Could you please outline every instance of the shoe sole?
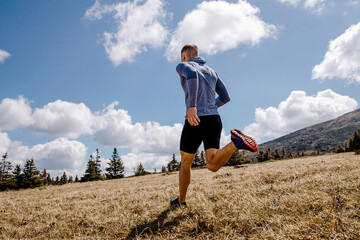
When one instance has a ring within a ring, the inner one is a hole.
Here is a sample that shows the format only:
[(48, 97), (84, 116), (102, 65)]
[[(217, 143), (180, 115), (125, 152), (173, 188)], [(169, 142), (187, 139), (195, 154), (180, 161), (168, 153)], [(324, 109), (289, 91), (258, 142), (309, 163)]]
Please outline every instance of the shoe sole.
[(253, 138), (246, 135), (241, 131), (237, 129), (232, 129), (231, 132), (233, 134), (242, 140), (246, 146), (250, 148), (253, 152), (256, 152), (258, 148), (256, 141)]

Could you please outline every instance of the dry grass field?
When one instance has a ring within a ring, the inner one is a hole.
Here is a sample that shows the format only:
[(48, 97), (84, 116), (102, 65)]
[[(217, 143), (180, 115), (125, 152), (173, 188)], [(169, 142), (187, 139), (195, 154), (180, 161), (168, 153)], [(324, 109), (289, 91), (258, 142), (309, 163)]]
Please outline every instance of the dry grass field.
[(204, 169), (192, 171), (192, 180), (187, 201), (188, 208), (169, 209), (169, 199), (177, 195), (177, 174), (160, 174), (109, 181), (71, 184), (27, 190), (0, 192), (0, 239), (360, 239), (360, 156), (353, 153), (337, 154), (247, 165), (241, 168), (227, 167), (214, 174)]

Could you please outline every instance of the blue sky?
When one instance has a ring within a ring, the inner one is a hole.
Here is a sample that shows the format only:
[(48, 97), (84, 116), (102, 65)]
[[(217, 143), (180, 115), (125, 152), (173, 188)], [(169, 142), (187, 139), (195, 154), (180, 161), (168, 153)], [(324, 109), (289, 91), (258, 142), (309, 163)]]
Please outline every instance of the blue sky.
[(239, 128), (263, 142), (316, 123), (331, 119), (358, 108), (360, 84), (360, 1), (308, 0), (196, 1), (190, 0), (176, 1), (154, 0), (130, 1), (46, 1), (42, 0), (20, 1), (0, 1), (0, 154), (8, 152), (13, 164), (23, 164), (26, 159), (33, 157), (39, 169), (47, 168), (55, 177), (65, 171), (71, 175), (82, 175), (90, 154), (98, 148), (102, 151), (104, 169), (113, 149), (117, 146), (129, 174), (141, 161), (148, 170), (159, 169), (170, 160), (173, 152), (179, 157), (178, 144), (185, 113), (184, 96), (175, 68), (179, 61), (179, 51), (184, 43), (196, 43), (208, 64), (216, 70), (228, 89), (232, 100), (220, 109), (224, 127), (222, 145), (229, 141), (229, 129)]

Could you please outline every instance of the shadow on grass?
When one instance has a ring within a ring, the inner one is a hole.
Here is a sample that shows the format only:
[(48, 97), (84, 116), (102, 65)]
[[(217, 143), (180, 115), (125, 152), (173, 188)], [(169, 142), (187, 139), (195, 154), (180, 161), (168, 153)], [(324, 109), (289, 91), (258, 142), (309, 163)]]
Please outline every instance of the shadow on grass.
[(159, 233), (163, 232), (167, 230), (171, 230), (174, 226), (176, 226), (185, 218), (194, 214), (190, 214), (178, 216), (172, 219), (164, 224), (165, 220), (166, 220), (169, 213), (174, 210), (173, 208), (169, 207), (169, 208), (163, 211), (155, 220), (138, 225), (133, 228), (130, 233), (126, 236), (125, 240), (136, 239), (139, 237), (146, 237), (144, 236), (155, 237)]

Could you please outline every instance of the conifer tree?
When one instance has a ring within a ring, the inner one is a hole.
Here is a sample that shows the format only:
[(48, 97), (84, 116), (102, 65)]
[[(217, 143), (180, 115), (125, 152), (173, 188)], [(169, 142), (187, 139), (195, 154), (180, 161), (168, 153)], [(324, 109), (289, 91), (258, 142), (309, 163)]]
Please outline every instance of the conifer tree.
[(99, 149), (96, 149), (95, 164), (95, 168), (96, 180), (98, 180), (102, 179), (101, 166), (101, 158)]
[(76, 175), (75, 179), (75, 183), (79, 182), (78, 175)]
[(41, 172), (40, 177), (40, 179), (43, 184), (46, 185), (48, 185), (52, 182), (48, 180), (50, 179), (51, 181), (50, 174), (48, 174), (46, 169), (45, 169)]
[(64, 172), (60, 180), (60, 184), (66, 184), (68, 181), (67, 177), (66, 172)]
[(180, 164), (176, 159), (174, 152), (172, 158), (172, 159), (168, 164), (168, 171), (170, 172), (174, 171), (178, 171), (180, 168)]
[(12, 179), (12, 171), (11, 173), (12, 167), (11, 162), (7, 160), (8, 156), (8, 153), (6, 152), (7, 153), (3, 154), (0, 164), (0, 189), (3, 190), (7, 189), (8, 188), (14, 188), (15, 186), (15, 185)]
[(116, 148), (114, 148), (113, 153), (107, 168), (106, 169), (107, 173), (106, 174), (106, 178), (111, 179), (123, 178), (124, 176), (124, 168), (123, 163), (118, 153)]
[(286, 152), (285, 147), (282, 147), (281, 152), (280, 159), (282, 159), (286, 158)]
[(201, 160), (199, 154), (199, 153), (197, 150), (196, 152), (193, 160), (192, 167), (196, 167), (201, 166)]
[(146, 175), (146, 172), (144, 168), (143, 167), (142, 163), (140, 161), (140, 163), (136, 171), (135, 172), (135, 176), (139, 176)]
[(96, 171), (94, 158), (92, 154), (91, 153), (87, 166), (87, 168), (84, 175), (81, 179), (82, 182), (91, 181), (97, 180), (96, 179)]
[(60, 179), (58, 175), (55, 180), (55, 185), (58, 185), (60, 183)]
[(200, 166), (205, 166), (206, 164), (205, 154), (204, 151), (201, 151), (200, 156)]
[(71, 175), (68, 180), (68, 183), (73, 183), (73, 177)]
[(50, 173), (48, 173), (47, 176), (47, 180), (46, 181), (48, 185), (52, 185), (53, 183), (53, 181), (50, 175)]
[(162, 173), (166, 172), (166, 167), (164, 166), (163, 165), (161, 171)]
[(17, 164), (14, 169), (12, 173), (12, 178), (15, 183), (15, 185), (17, 189), (22, 187), (23, 176), (21, 172), (21, 168), (20, 164)]
[(354, 131), (352, 139), (352, 151), (360, 150), (360, 129), (356, 130), (358, 131)]
[(29, 187), (31, 188), (40, 186), (41, 183), (39, 174), (40, 174), (35, 165), (35, 163), (33, 158), (32, 158), (26, 161), (23, 171), (24, 177), (24, 183), (25, 187)]

